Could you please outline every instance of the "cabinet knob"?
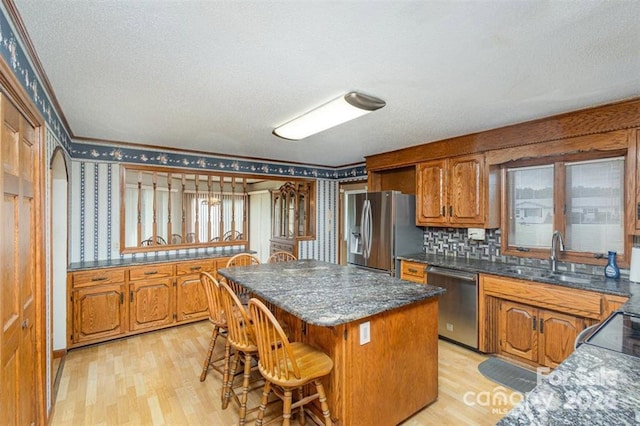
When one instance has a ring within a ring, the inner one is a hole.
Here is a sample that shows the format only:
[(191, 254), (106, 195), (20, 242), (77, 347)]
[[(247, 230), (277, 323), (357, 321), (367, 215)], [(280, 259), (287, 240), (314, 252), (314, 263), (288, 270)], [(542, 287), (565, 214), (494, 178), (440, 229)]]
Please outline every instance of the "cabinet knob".
[(24, 319), (21, 325), (22, 330), (23, 329), (25, 329), (29, 327), (29, 321), (28, 319)]

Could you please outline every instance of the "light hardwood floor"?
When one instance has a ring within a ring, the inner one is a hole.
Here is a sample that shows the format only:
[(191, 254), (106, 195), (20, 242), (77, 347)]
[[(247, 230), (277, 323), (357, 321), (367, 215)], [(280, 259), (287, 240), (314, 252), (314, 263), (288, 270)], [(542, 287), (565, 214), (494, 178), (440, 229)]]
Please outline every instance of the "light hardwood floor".
[[(64, 363), (51, 422), (51, 426), (66, 425), (234, 425), (237, 421), (237, 406), (232, 403), (225, 411), (220, 406), (221, 376), (211, 369), (205, 382), (199, 382), (201, 367), (208, 345), (212, 325), (207, 321), (172, 328), (69, 351)], [(402, 426), (437, 425), (494, 425), (512, 406), (511, 402), (501, 406), (499, 396), (518, 402), (520, 396), (486, 379), (477, 370), (477, 365), (487, 357), (441, 340), (439, 346), (439, 396), (437, 401), (404, 422)], [(249, 406), (255, 406), (260, 398), (258, 390), (251, 395)], [(269, 409), (275, 413), (282, 408), (276, 404)], [(255, 413), (248, 415), (249, 424), (253, 424)], [(499, 403), (491, 404), (491, 399), (497, 399)], [(222, 345), (218, 345), (217, 351), (222, 351)]]

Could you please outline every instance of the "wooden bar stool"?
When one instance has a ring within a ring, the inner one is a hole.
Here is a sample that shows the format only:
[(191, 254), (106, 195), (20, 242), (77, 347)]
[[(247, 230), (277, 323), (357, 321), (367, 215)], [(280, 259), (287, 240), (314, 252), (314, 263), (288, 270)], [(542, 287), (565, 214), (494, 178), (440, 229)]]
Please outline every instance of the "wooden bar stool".
[[(283, 415), (268, 421), (266, 425), (282, 418), (284, 426), (290, 426), (291, 411), (300, 408), (300, 424), (305, 425), (304, 405), (315, 400), (319, 399), (326, 426), (333, 425), (323, 386), (320, 379), (330, 373), (333, 367), (333, 362), (330, 357), (323, 352), (309, 345), (299, 342), (290, 342), (277, 320), (265, 305), (257, 299), (253, 298), (249, 301), (250, 318), (253, 322), (259, 356), (258, 363), (258, 368), (265, 380), (265, 384), (256, 422), (256, 426), (262, 426), (264, 413), (271, 390), (283, 400)], [(303, 397), (302, 387), (311, 382), (316, 386), (316, 393)], [(298, 390), (299, 400), (292, 404), (292, 390)]]
[[(249, 253), (241, 253), (233, 256), (227, 261), (226, 268), (238, 266), (247, 266), (261, 264), (260, 260), (255, 256)], [(242, 301), (244, 306), (247, 306), (248, 303), (249, 295), (244, 288), (232, 282), (228, 282), (229, 285)], [(221, 281), (227, 282), (227, 279)]]
[[(223, 380), (224, 395), (221, 408), (226, 409), (232, 396), (239, 405), (239, 424), (244, 426), (247, 413), (254, 411), (259, 407), (247, 410), (248, 393), (251, 389), (251, 361), (258, 353), (252, 325), (246, 310), (233, 290), (230, 286), (223, 282), (219, 284), (222, 303), (225, 312), (233, 313), (226, 316), (227, 322), (227, 345), (225, 351), (225, 364)], [(233, 388), (233, 380), (240, 361), (240, 355), (243, 355), (244, 370), (241, 396), (237, 395)], [(230, 348), (235, 350), (233, 365), (231, 365)]]
[(218, 281), (210, 274), (206, 272), (200, 272), (200, 279), (205, 291), (208, 304), (210, 322), (214, 325), (213, 330), (207, 355), (204, 361), (203, 368), (200, 378), (201, 382), (205, 380), (210, 367), (219, 372), (223, 377), (224, 367), (217, 364), (223, 360), (224, 356), (212, 360), (215, 345), (218, 337), (226, 338), (227, 332), (227, 323), (226, 318), (220, 297), (220, 290)]
[(280, 262), (293, 261), (297, 260), (296, 256), (295, 256), (291, 253), (283, 251), (277, 251), (273, 253), (272, 253), (268, 259), (267, 263), (273, 263)]

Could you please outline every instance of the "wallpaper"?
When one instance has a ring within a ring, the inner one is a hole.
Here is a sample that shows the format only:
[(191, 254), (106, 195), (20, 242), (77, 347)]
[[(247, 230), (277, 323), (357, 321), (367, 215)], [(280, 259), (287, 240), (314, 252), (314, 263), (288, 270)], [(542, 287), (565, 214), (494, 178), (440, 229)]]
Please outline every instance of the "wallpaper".
[[(119, 240), (120, 236), (120, 166), (113, 163), (71, 160), (69, 187), (69, 244), (70, 248), (69, 259), (71, 263), (87, 261), (142, 257), (157, 254), (153, 252), (144, 254), (120, 254)], [(316, 185), (317, 221), (316, 225), (317, 237), (315, 241), (304, 241), (299, 243), (299, 253), (301, 258), (311, 258), (333, 262), (337, 261), (336, 245), (337, 225), (334, 219), (337, 210), (339, 181), (332, 179), (318, 179)], [(169, 253), (194, 254), (214, 251), (214, 248), (186, 249), (170, 251)]]

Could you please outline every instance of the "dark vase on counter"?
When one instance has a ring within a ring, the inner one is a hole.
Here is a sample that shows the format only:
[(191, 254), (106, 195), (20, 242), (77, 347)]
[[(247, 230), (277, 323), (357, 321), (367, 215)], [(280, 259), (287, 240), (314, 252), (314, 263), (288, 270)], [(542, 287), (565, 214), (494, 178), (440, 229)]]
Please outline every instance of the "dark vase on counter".
[(620, 271), (618, 266), (616, 262), (616, 256), (617, 252), (613, 251), (608, 251), (608, 262), (604, 270), (605, 276), (608, 278), (618, 279), (620, 275)]

